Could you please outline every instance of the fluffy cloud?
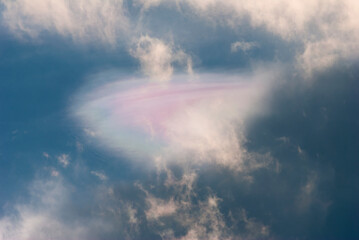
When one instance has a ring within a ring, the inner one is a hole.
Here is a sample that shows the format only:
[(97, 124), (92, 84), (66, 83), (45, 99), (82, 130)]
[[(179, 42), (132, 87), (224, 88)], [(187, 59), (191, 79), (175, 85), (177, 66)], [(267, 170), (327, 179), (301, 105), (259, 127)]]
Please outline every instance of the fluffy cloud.
[(185, 53), (181, 50), (174, 50), (173, 44), (167, 44), (160, 40), (161, 39), (152, 38), (146, 35), (147, 36), (142, 36), (136, 40), (135, 45), (130, 51), (131, 55), (139, 60), (142, 67), (143, 73), (148, 76), (155, 81), (165, 81), (170, 79), (173, 73), (173, 63), (178, 63), (182, 65), (186, 66), (188, 72), (192, 74), (192, 61), (190, 57)]
[(69, 239), (78, 239), (84, 236), (84, 226), (73, 225), (71, 226), (61, 219), (61, 209), (63, 208), (69, 193), (60, 180), (56, 181), (48, 180), (50, 181), (35, 181), (30, 188), (31, 202), (26, 204), (19, 204), (15, 205), (15, 213), (2, 218), (0, 221), (0, 239), (6, 240), (11, 239), (19, 239), (28, 240), (37, 239), (41, 240), (52, 239), (58, 240)]
[(36, 39), (42, 32), (46, 31), (52, 33), (57, 33), (66, 37), (69, 37), (76, 41), (81, 41), (90, 42), (98, 40), (102, 42), (114, 45), (119, 37), (123, 37), (123, 33), (127, 31), (129, 23), (124, 10), (122, 0), (81, 0), (77, 1), (55, 0), (1, 0), (5, 7), (2, 14), (3, 21), (7, 24), (11, 31), (20, 36), (29, 36)]
[[(123, 188), (109, 185), (109, 183), (91, 186), (85, 193), (86, 199), (81, 198), (82, 190), (80, 195), (76, 195), (77, 188), (64, 182), (62, 177), (39, 179), (30, 184), (29, 193), (29, 198), (21, 203), (17, 203), (7, 208), (8, 212), (0, 220), (0, 240), (17, 239), (28, 240), (37, 239), (41, 240), (50, 239), (58, 240), (101, 239), (112, 235), (109, 239), (116, 239), (120, 236), (124, 239), (142, 239), (149, 236), (154, 238), (191, 240), (210, 239), (214, 240), (227, 239), (242, 239), (232, 232), (231, 225), (239, 222), (245, 226), (241, 234), (246, 240), (251, 236), (263, 237), (268, 235), (268, 227), (253, 219), (247, 217), (246, 211), (242, 210), (234, 215), (236, 221), (225, 222), (225, 217), (220, 210), (220, 204), (224, 201), (209, 191), (202, 196), (198, 196), (197, 175), (192, 169), (183, 169), (181, 176), (176, 176), (172, 169), (165, 166), (156, 173), (155, 177), (147, 182), (131, 184)], [(163, 191), (159, 192), (155, 189), (162, 187)], [(159, 180), (159, 178), (163, 173), (165, 177)]]
[(137, 162), (143, 159), (153, 159), (153, 163), (161, 161), (171, 161), (195, 164), (215, 164), (242, 171), (253, 169), (263, 165), (254, 162), (258, 158), (244, 149), (245, 137), (245, 125), (251, 118), (265, 109), (264, 97), (269, 89), (270, 82), (278, 75), (274, 70), (259, 70), (252, 75), (235, 76), (225, 75), (198, 75), (192, 80), (185, 76), (175, 76), (172, 83), (165, 84), (157, 83), (148, 83), (140, 79), (136, 81), (126, 81), (120, 80), (108, 83), (79, 95), (77, 103), (73, 107), (73, 114), (86, 128), (99, 134), (95, 136), (100, 144), (111, 150), (128, 153), (130, 158)]
[(236, 0), (221, 1), (219, 0), (161, 0), (144, 1), (138, 0), (137, 3), (142, 3), (145, 9), (157, 6), (161, 4), (168, 5), (175, 3), (177, 7), (185, 5), (191, 7), (199, 15), (212, 21), (218, 21), (221, 23), (237, 29), (243, 24), (245, 19), (249, 19), (250, 25), (254, 28), (259, 28), (264, 27), (267, 31), (280, 37), (285, 41), (291, 42), (295, 44), (298, 53), (296, 57), (298, 67), (309, 77), (314, 71), (322, 70), (333, 65), (337, 61), (341, 59), (347, 60), (358, 57), (359, 48), (357, 43), (359, 40), (359, 23), (358, 19), (359, 11), (359, 5), (358, 1), (352, 0), (332, 0), (328, 1), (318, 0), (291, 1), (281, 0), (262, 0), (258, 1)]
[[(44, 240), (52, 239), (56, 240), (103, 239), (112, 234), (116, 238), (106, 238), (109, 239), (116, 239), (120, 236), (125, 239), (136, 239), (136, 227), (138, 222), (136, 209), (132, 206), (130, 201), (124, 201), (117, 196), (115, 196), (112, 188), (108, 186), (92, 186), (90, 191), (85, 193), (90, 195), (91, 199), (82, 199), (81, 194), (76, 196), (77, 190), (75, 186), (68, 184), (62, 177), (38, 179), (31, 183), (28, 192), (29, 198), (7, 206), (6, 212), (0, 219), (0, 240), (7, 240), (19, 239), (24, 240), (31, 240), (35, 239)], [(138, 199), (139, 203), (142, 199)]]
[[(133, 5), (130, 1), (126, 4), (136, 9), (139, 5), (145, 10), (161, 5), (174, 6), (179, 9), (183, 6), (190, 7), (196, 14), (212, 22), (215, 21), (238, 30), (248, 20), (252, 28), (263, 29), (280, 37), (284, 41), (290, 42), (297, 53), (295, 57), (296, 65), (307, 76), (318, 70), (322, 70), (331, 66), (339, 60), (349, 60), (358, 57), (359, 48), (357, 43), (359, 39), (359, 28), (357, 18), (359, 14), (359, 3), (354, 0), (332, 0), (328, 1), (318, 0), (291, 1), (279, 0), (263, 0), (259, 1), (235, 0), (224, 1), (214, 0), (152, 0), (146, 1), (138, 0)], [(160, 80), (169, 79), (173, 71), (172, 63), (179, 62), (191, 71), (191, 59), (183, 51), (174, 49), (172, 45), (155, 38), (146, 36), (138, 37), (142, 33), (157, 32), (142, 22), (146, 20), (147, 15), (142, 10), (139, 17), (131, 14), (122, 0), (92, 0), (88, 1), (82, 0), (74, 2), (47, 0), (14, 0), (1, 0), (5, 7), (2, 13), (3, 22), (16, 34), (22, 36), (38, 37), (42, 32), (54, 32), (78, 41), (90, 42), (98, 40), (115, 46), (121, 40), (127, 45), (135, 44), (131, 51), (132, 55), (139, 60), (145, 74)], [(232, 45), (232, 50), (246, 50), (254, 46), (242, 43)], [(167, 38), (161, 33), (159, 38)]]

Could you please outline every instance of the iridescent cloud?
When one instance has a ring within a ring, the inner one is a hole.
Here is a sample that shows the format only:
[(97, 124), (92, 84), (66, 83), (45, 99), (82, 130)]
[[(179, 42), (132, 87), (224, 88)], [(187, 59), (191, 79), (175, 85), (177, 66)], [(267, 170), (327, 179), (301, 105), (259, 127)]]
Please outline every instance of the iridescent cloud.
[(122, 78), (116, 81), (109, 82), (86, 91), (80, 95), (74, 109), (74, 113), (80, 120), (86, 132), (92, 131), (92, 135), (107, 148), (131, 155), (135, 154), (137, 160), (139, 155), (158, 159), (171, 153), (171, 159), (185, 158), (186, 154), (190, 153), (192, 157), (198, 163), (211, 161), (228, 166), (237, 165), (243, 158), (245, 151), (242, 146), (244, 139), (243, 126), (246, 121), (263, 107), (262, 98), (268, 88), (268, 81), (264, 80), (262, 76), (239, 76), (208, 74), (201, 74), (194, 77), (186, 76), (175, 76), (172, 82), (164, 83), (149, 82), (144, 79), (140, 79), (127, 81)]

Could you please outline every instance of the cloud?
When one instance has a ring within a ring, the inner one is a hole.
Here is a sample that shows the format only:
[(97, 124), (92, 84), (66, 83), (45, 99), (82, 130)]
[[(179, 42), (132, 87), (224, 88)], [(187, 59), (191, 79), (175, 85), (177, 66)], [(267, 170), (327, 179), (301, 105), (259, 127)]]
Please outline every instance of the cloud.
[(110, 187), (91, 186), (86, 196), (91, 196), (91, 199), (81, 197), (84, 192), (78, 193), (78, 189), (74, 186), (69, 184), (61, 177), (48, 179), (44, 178), (35, 180), (30, 184), (28, 193), (29, 197), (21, 202), (17, 202), (12, 205), (8, 205), (6, 213), (0, 219), (0, 240), (7, 240), (17, 239), (26, 240), (31, 240), (35, 239), (44, 240), (52, 239), (57, 240), (103, 239), (110, 235), (128, 239), (135, 239), (128, 234), (135, 237), (137, 223), (138, 223), (136, 210), (129, 201), (124, 201), (114, 197)]
[[(112, 236), (108, 239), (116, 239), (120, 237), (126, 239), (143, 239), (147, 237), (167, 239), (212, 239), (216, 240), (225, 239), (235, 239), (231, 228), (233, 221), (226, 222), (225, 217), (220, 210), (220, 205), (224, 201), (209, 190), (199, 195), (199, 191), (203, 186), (198, 185), (197, 176), (193, 169), (182, 169), (183, 173), (179, 176), (172, 169), (165, 167), (147, 181), (126, 185), (106, 182), (99, 185), (93, 185), (81, 190), (75, 186), (67, 183), (62, 177), (37, 179), (30, 184), (29, 191), (29, 198), (7, 206), (7, 212), (0, 219), (0, 239), (21, 239), (25, 240), (40, 239), (68, 240), (89, 239), (103, 239), (107, 236)], [(253, 231), (258, 231), (257, 236), (267, 236), (261, 232), (265, 232), (266, 226), (241, 213), (233, 217), (249, 226), (241, 232), (246, 236)], [(164, 178), (158, 178), (163, 174)], [(158, 192), (157, 188), (163, 190)]]
[(290, 142), (290, 138), (285, 136), (283, 136), (276, 139), (277, 140), (283, 143), (289, 143)]
[(265, 166), (256, 162), (255, 154), (248, 153), (244, 146), (245, 140), (245, 125), (248, 120), (265, 110), (264, 97), (270, 88), (269, 84), (277, 75), (276, 70), (259, 70), (252, 75), (235, 76), (227, 75), (197, 75), (193, 82), (189, 77), (180, 75), (174, 77), (172, 83), (163, 84), (159, 83), (149, 83), (141, 79), (129, 81), (125, 81), (120, 79), (86, 91), (84, 95), (79, 95), (72, 111), (74, 115), (86, 129), (102, 134), (95, 136), (99, 144), (114, 152), (128, 153), (131, 160), (138, 161), (142, 159), (153, 159), (152, 163), (145, 160), (151, 167), (163, 160), (202, 165), (203, 164), (214, 164), (243, 171)]
[(104, 181), (108, 179), (108, 178), (104, 173), (97, 171), (91, 171), (90, 173), (95, 176), (99, 178), (100, 180)]
[(63, 154), (59, 156), (58, 155), (57, 159), (60, 164), (65, 168), (69, 165), (70, 157), (68, 154)]
[[(218, 202), (221, 200), (215, 196), (210, 194), (203, 200), (197, 200), (196, 177), (198, 176), (190, 169), (185, 170), (180, 178), (175, 178), (171, 169), (166, 167), (157, 173), (157, 176), (164, 172), (166, 177), (164, 181), (157, 182), (156, 186), (160, 188), (163, 184), (166, 188), (163, 192), (169, 196), (169, 199), (159, 198), (154, 196), (155, 192), (141, 185), (138, 187), (146, 193), (146, 200), (148, 207), (145, 214), (150, 226), (151, 230), (158, 234), (163, 239), (176, 239), (180, 240), (201, 239), (211, 239), (215, 240), (224, 239), (229, 239), (230, 233), (229, 229), (224, 221), (223, 217), (219, 210)], [(175, 233), (179, 229), (185, 229), (181, 234)]]
[(241, 212), (241, 218), (240, 218), (244, 223), (245, 228), (247, 231), (246, 237), (243, 239), (262, 239), (263, 237), (267, 237), (270, 235), (269, 226), (267, 226), (265, 225), (253, 218), (248, 218), (246, 210), (242, 209)]
[(147, 219), (151, 220), (152, 219), (157, 219), (161, 217), (168, 216), (175, 214), (177, 209), (178, 208), (173, 199), (171, 199), (168, 201), (152, 197), (147, 197), (146, 200), (150, 206), (150, 208), (146, 211), (146, 215)]
[(139, 60), (142, 68), (143, 73), (148, 76), (155, 81), (165, 81), (170, 80), (173, 73), (173, 63), (177, 63), (184, 64), (186, 67), (188, 72), (192, 74), (192, 61), (190, 57), (185, 53), (181, 50), (174, 50), (173, 44), (167, 44), (160, 40), (156, 38), (152, 38), (147, 35), (146, 36), (142, 36), (135, 41), (134, 47), (130, 50), (131, 55)]
[(239, 50), (243, 51), (244, 52), (248, 51), (256, 47), (258, 47), (258, 44), (254, 42), (246, 42), (242, 41), (238, 41), (231, 44), (231, 52), (233, 52), (233, 53), (238, 51)]
[(359, 22), (356, 20), (359, 13), (359, 3), (355, 0), (332, 0), (328, 1), (316, 0), (293, 1), (279, 0), (274, 1), (270, 0), (257, 1), (237, 0), (222, 1), (218, 0), (181, 0), (177, 1), (171, 0), (154, 0), (150, 1), (136, 1), (142, 3), (145, 9), (161, 5), (170, 6), (175, 4), (177, 10), (182, 8), (178, 6), (188, 6), (194, 10), (196, 15), (200, 16), (211, 22), (217, 22), (235, 29), (240, 29), (247, 18), (252, 29), (260, 29), (264, 28), (267, 32), (277, 35), (283, 40), (292, 43), (294, 48), (297, 52), (296, 60), (296, 64), (299, 69), (304, 71), (304, 75), (309, 76), (314, 72), (323, 70), (331, 66), (339, 60), (350, 60), (358, 57), (359, 48), (357, 43), (359, 39)]
[[(197, 174), (195, 169), (183, 166), (179, 166), (182, 173), (179, 177), (170, 167), (162, 166), (161, 170), (156, 173), (155, 187), (162, 189), (159, 193), (151, 184), (146, 184), (147, 188), (141, 184), (139, 188), (146, 194), (147, 210), (145, 210), (145, 215), (150, 228), (164, 239), (189, 240), (211, 239), (215, 240), (226, 239), (254, 239), (270, 237), (269, 227), (256, 219), (248, 217), (246, 209), (241, 208), (233, 209), (227, 215), (220, 210), (222, 206), (228, 205), (228, 199), (222, 199), (216, 196), (210, 186), (206, 186), (203, 190), (203, 184), (198, 181), (201, 176)], [(233, 230), (239, 226), (243, 226), (239, 229)], [(162, 176), (161, 180), (157, 177)]]
[(58, 177), (59, 176), (59, 172), (56, 170), (52, 169), (51, 172), (51, 176)]
[[(2, 14), (3, 21), (13, 33), (19, 36), (37, 38), (44, 32), (56, 33), (72, 39), (77, 42), (99, 42), (114, 46), (121, 42), (125, 44), (130, 50), (131, 55), (139, 60), (144, 74), (159, 81), (168, 80), (173, 72), (173, 64), (178, 64), (186, 67), (188, 72), (192, 72), (192, 59), (183, 50), (174, 48), (173, 44), (167, 43), (160, 39), (168, 38), (170, 34), (161, 32), (144, 23), (151, 18), (142, 11), (138, 17), (132, 10), (141, 7), (146, 10), (164, 5), (168, 7), (173, 6), (180, 11), (191, 9), (197, 15), (210, 22), (217, 22), (222, 26), (240, 30), (242, 25), (248, 21), (252, 29), (264, 30), (279, 37), (284, 41), (290, 43), (295, 53), (294, 59), (296, 67), (307, 77), (318, 71), (324, 70), (341, 60), (350, 60), (358, 58), (359, 25), (357, 19), (359, 12), (359, 3), (354, 0), (336, 0), (324, 1), (320, 0), (308, 1), (263, 0), (258, 4), (245, 0), (231, 0), (227, 1), (211, 0), (156, 0), (127, 2), (124, 4), (123, 0), (92, 0), (88, 1), (82, 0), (74, 2), (47, 0), (2, 0), (4, 7)], [(232, 45), (232, 53), (238, 50), (247, 51), (256, 45), (250, 42), (237, 42)], [(153, 33), (157, 38), (142, 34)]]
[(85, 134), (91, 137), (95, 137), (96, 135), (96, 133), (86, 128), (85, 127), (84, 132)]
[(124, 33), (128, 31), (129, 26), (129, 22), (126, 16), (122, 0), (81, 0), (77, 1), (55, 0), (1, 0), (5, 8), (2, 13), (2, 18), (4, 22), (9, 28), (13, 32), (17, 35), (23, 37), (28, 36), (32, 38), (38, 38), (42, 33), (47, 32), (59, 34), (72, 39), (77, 42), (81, 41), (88, 42), (99, 41), (106, 44), (115, 45), (119, 38), (125, 37)]
[(21, 38), (28, 38), (39, 39), (43, 33), (54, 33), (73, 40), (78, 43), (93, 43), (115, 47), (122, 43), (129, 50), (132, 56), (139, 60), (142, 72), (153, 80), (160, 81), (169, 80), (174, 70), (173, 63), (184, 67), (187, 72), (192, 73), (192, 58), (182, 50), (178, 48), (176, 49), (172, 43), (167, 43), (157, 38), (153, 38), (147, 35), (138, 37), (143, 32), (148, 32), (147, 29), (143, 29), (129, 26), (134, 25), (140, 25), (140, 21), (135, 17), (128, 15), (129, 10), (124, 8), (124, 4), (123, 0), (89, 0), (71, 1), (61, 0), (57, 1), (53, 0), (1, 0), (4, 6), (2, 17), (4, 23), (14, 34)]
[(14, 214), (6, 216), (0, 219), (0, 239), (19, 239), (28, 240), (37, 239), (42, 240), (53, 239), (57, 240), (70, 239), (79, 239), (84, 232), (83, 226), (73, 225), (67, 225), (61, 218), (61, 209), (69, 194), (67, 190), (63, 185), (60, 180), (55, 181), (35, 181), (30, 188), (31, 202), (27, 204), (16, 204), (14, 208)]
[(300, 155), (304, 154), (304, 150), (298, 145), (297, 150)]

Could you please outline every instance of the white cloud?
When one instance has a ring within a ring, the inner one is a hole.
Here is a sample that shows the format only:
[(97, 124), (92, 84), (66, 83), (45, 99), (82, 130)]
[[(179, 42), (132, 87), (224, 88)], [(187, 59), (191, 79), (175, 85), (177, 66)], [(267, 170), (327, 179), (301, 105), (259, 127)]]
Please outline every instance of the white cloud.
[(302, 148), (298, 145), (297, 150), (300, 155), (304, 154), (304, 152)]
[(59, 156), (58, 155), (57, 159), (60, 164), (65, 168), (69, 165), (70, 157), (68, 154), (63, 154)]
[(152, 38), (146, 35), (147, 36), (142, 36), (138, 39), (136, 41), (133, 48), (130, 50), (131, 55), (139, 60), (142, 68), (143, 73), (148, 76), (155, 81), (165, 81), (170, 80), (174, 70), (173, 67), (173, 63), (177, 63), (184, 64), (186, 67), (188, 72), (192, 74), (192, 61), (190, 57), (185, 53), (181, 50), (175, 50), (172, 44), (167, 44), (160, 40), (156, 38)]
[(132, 224), (138, 224), (139, 221), (137, 217), (136, 218), (137, 211), (134, 207), (133, 209), (133, 206), (129, 205), (127, 205), (127, 212), (129, 219), (129, 223)]
[[(164, 239), (190, 240), (209, 239), (213, 240), (230, 239), (229, 229), (224, 222), (223, 217), (219, 210), (218, 202), (221, 200), (212, 194), (200, 202), (194, 203), (197, 194), (194, 188), (196, 174), (189, 169), (183, 169), (184, 173), (180, 179), (174, 178), (172, 171), (165, 167), (162, 171), (166, 173), (167, 179), (165, 183), (166, 188), (174, 190), (169, 200), (158, 198), (155, 197), (141, 186), (139, 186), (146, 194), (146, 201), (148, 204), (148, 209), (146, 212), (146, 217), (150, 222), (150, 227)], [(182, 227), (187, 233), (181, 237), (175, 237), (173, 233), (175, 229), (166, 221), (174, 221)], [(162, 217), (167, 217), (166, 219), (162, 219)]]
[(297, 197), (296, 195), (295, 207), (299, 214), (304, 214), (311, 210), (315, 205), (316, 210), (322, 211), (325, 215), (328, 209), (328, 207), (333, 203), (330, 201), (326, 200), (321, 197), (320, 196), (319, 185), (321, 180), (319, 175), (318, 173), (314, 171), (310, 171), (307, 175), (306, 177), (306, 181), (304, 182), (299, 190)]
[(43, 155), (45, 158), (49, 158), (50, 156), (47, 152), (43, 152)]
[[(146, 217), (149, 221), (150, 227), (164, 239), (191, 240), (196, 240), (251, 239), (257, 239), (269, 236), (269, 227), (265, 225), (253, 218), (249, 218), (246, 211), (241, 208), (239, 213), (229, 221), (225, 222), (225, 217), (220, 210), (220, 206), (223, 200), (211, 193), (205, 195), (198, 198), (198, 191), (195, 180), (197, 176), (192, 169), (188, 169), (187, 167), (183, 167), (183, 174), (180, 178), (176, 178), (171, 170), (162, 165), (162, 170), (158, 172), (158, 176), (165, 172), (166, 179), (164, 184), (170, 192), (170, 198), (164, 199), (155, 197), (141, 186), (140, 187), (146, 194), (146, 200), (149, 206), (146, 212)], [(182, 226), (179, 228), (184, 229), (184, 235), (175, 237), (174, 233), (176, 230), (172, 226)], [(235, 235), (232, 228), (233, 226), (237, 227), (238, 223), (244, 226), (239, 234)], [(158, 182), (156, 186), (162, 186)], [(162, 193), (167, 191), (163, 189)]]
[[(6, 214), (0, 218), (0, 240), (47, 240), (51, 239), (56, 240), (102, 239), (109, 233), (118, 232), (119, 227), (124, 230), (121, 233), (121, 237), (129, 235), (126, 231), (126, 227), (133, 227), (137, 221), (136, 216), (136, 210), (130, 207), (130, 205), (117, 201), (108, 194), (96, 188), (91, 188), (92, 199), (81, 199), (72, 197), (76, 192), (76, 188), (71, 185), (67, 185), (61, 177), (47, 179), (40, 179), (36, 180), (30, 184), (29, 193), (29, 197), (26, 201), (16, 203), (12, 206), (8, 206)], [(128, 223), (123, 221), (121, 213), (122, 209), (129, 215)], [(77, 210), (81, 203), (81, 215)], [(91, 206), (97, 206), (94, 208), (88, 208)], [(116, 210), (120, 207), (121, 211)], [(127, 240), (132, 238), (126, 237)], [(91, 205), (94, 201), (95, 205)]]
[[(270, 88), (271, 79), (279, 75), (273, 70), (259, 70), (252, 75), (235, 76), (227, 75), (198, 75), (194, 81), (188, 81), (189, 77), (175, 76), (172, 83), (148, 83), (142, 80), (129, 82), (121, 80), (105, 84), (79, 97), (79, 102), (74, 105), (74, 113), (85, 126), (93, 131), (103, 133), (96, 138), (101, 145), (115, 151), (122, 150), (121, 154), (128, 153), (133, 161), (142, 161), (143, 155), (155, 161), (145, 163), (151, 166), (161, 165), (161, 161), (172, 161), (195, 165), (208, 164), (215, 164), (241, 171), (245, 171), (265, 166), (256, 162), (257, 157), (250, 153), (244, 148), (246, 123), (254, 116), (265, 110), (265, 103), (263, 99)], [(108, 113), (106, 115), (100, 114), (104, 112)]]
[[(297, 51), (296, 62), (299, 69), (304, 70), (305, 76), (310, 76), (313, 72), (325, 69), (331, 66), (339, 60), (348, 60), (359, 57), (359, 24), (357, 18), (359, 14), (359, 2), (355, 0), (305, 0), (301, 1), (267, 0), (250, 1), (246, 0), (230, 0), (224, 1), (213, 0), (135, 0), (134, 6), (142, 6), (143, 10), (162, 5), (169, 6), (173, 5), (182, 10), (181, 5), (190, 6), (196, 14), (208, 20), (218, 22), (237, 29), (248, 19), (251, 27), (259, 29), (263, 28), (289, 42), (294, 44)], [(3, 21), (17, 36), (29, 36), (35, 38), (45, 32), (57, 33), (75, 40), (87, 42), (99, 41), (115, 46), (120, 40), (129, 43), (140, 34), (151, 32), (142, 21), (146, 21), (146, 16), (131, 16), (124, 6), (123, 0), (80, 0), (76, 1), (54, 0), (1, 0), (4, 6), (2, 14)], [(179, 50), (175, 51), (172, 45), (165, 43), (159, 39), (142, 36), (137, 41), (131, 51), (133, 56), (139, 59), (144, 73), (159, 80), (169, 79), (173, 71), (173, 62), (182, 62), (191, 72), (191, 58)], [(245, 51), (255, 46), (244, 42), (237, 42), (232, 47), (233, 52), (239, 49)]]
[(151, 220), (155, 220), (161, 217), (168, 216), (175, 214), (178, 207), (177, 206), (173, 199), (166, 201), (165, 200), (153, 197), (147, 197), (146, 200), (150, 207), (146, 212), (146, 215), (147, 219)]
[(104, 181), (108, 179), (108, 178), (104, 173), (97, 171), (91, 171), (90, 173), (95, 176), (99, 178), (100, 180)]
[(245, 224), (245, 227), (247, 231), (246, 237), (243, 239), (261, 239), (264, 237), (268, 237), (270, 232), (269, 231), (269, 227), (265, 225), (253, 218), (248, 218), (246, 210), (242, 209), (241, 212), (241, 222), (242, 220)]
[(90, 42), (98, 40), (105, 43), (113, 45), (117, 43), (117, 38), (121, 37), (128, 30), (129, 23), (124, 10), (122, 0), (79, 0), (75, 1), (57, 0), (1, 0), (5, 7), (3, 14), (3, 20), (13, 32), (20, 36), (29, 36), (36, 39), (42, 32), (53, 32), (71, 38), (76, 41), (81, 41)]
[(50, 239), (59, 240), (69, 239), (73, 240), (81, 238), (81, 237), (84, 232), (84, 228), (75, 224), (70, 226), (65, 222), (59, 218), (61, 209), (68, 195), (67, 189), (62, 185), (61, 181), (35, 181), (30, 190), (31, 198), (31, 202), (27, 204), (19, 204), (15, 205), (15, 213), (4, 217), (0, 219), (0, 239), (3, 240), (15, 239), (28, 240), (36, 239), (41, 240), (46, 240)]
[(231, 46), (231, 52), (233, 52), (233, 53), (238, 51), (239, 50), (243, 51), (244, 52), (248, 51), (256, 47), (258, 47), (258, 44), (254, 42), (237, 41), (237, 42), (232, 43)]
[(290, 142), (290, 138), (285, 136), (283, 136), (278, 138), (275, 140), (281, 141), (283, 143), (289, 143)]
[(59, 172), (56, 170), (52, 169), (51, 172), (51, 176), (58, 177), (59, 176)]
[(196, 11), (196, 15), (201, 16), (211, 21), (216, 21), (234, 28), (239, 29), (244, 19), (249, 19), (252, 28), (260, 28), (264, 27), (267, 31), (280, 37), (284, 40), (296, 44), (297, 54), (297, 65), (299, 69), (304, 70), (305, 76), (310, 76), (313, 72), (325, 69), (331, 66), (339, 60), (348, 60), (359, 57), (359, 23), (358, 19), (359, 11), (359, 2), (355, 0), (306, 0), (298, 1), (276, 0), (260, 0), (256, 1), (240, 0), (229, 0), (225, 1), (217, 0), (152, 0), (146, 1), (138, 0), (137, 3), (142, 3), (145, 8), (155, 7), (161, 4), (168, 5), (175, 3), (177, 8), (182, 4), (189, 6)]
[(85, 134), (89, 136), (94, 137), (97, 135), (94, 131), (92, 131), (89, 129), (85, 128), (84, 131)]

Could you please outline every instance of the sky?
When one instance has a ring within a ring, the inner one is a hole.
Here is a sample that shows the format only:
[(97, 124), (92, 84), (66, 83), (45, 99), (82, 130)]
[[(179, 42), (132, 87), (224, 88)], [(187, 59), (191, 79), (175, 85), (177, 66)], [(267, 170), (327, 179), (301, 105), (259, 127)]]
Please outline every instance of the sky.
[(276, 0), (79, 0), (0, 0), (0, 240), (249, 240), (253, 239), (284, 240), (350, 240), (359, 239), (359, 80), (359, 2), (355, 0), (306, 0), (298, 1)]

